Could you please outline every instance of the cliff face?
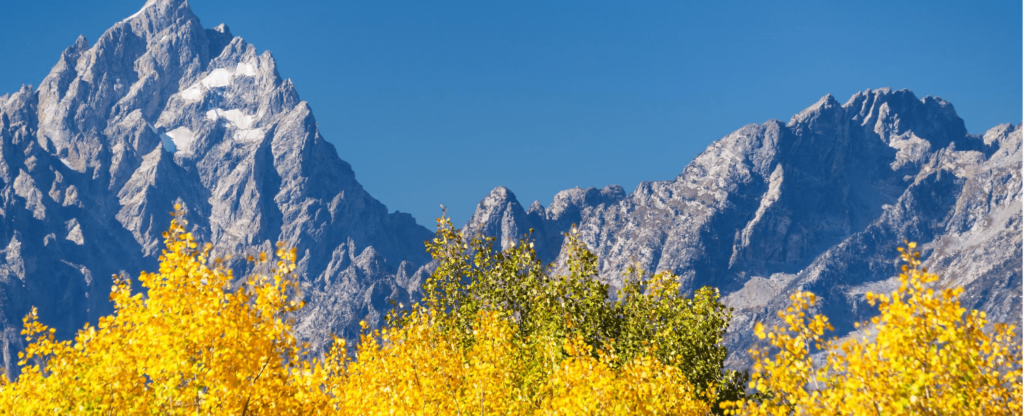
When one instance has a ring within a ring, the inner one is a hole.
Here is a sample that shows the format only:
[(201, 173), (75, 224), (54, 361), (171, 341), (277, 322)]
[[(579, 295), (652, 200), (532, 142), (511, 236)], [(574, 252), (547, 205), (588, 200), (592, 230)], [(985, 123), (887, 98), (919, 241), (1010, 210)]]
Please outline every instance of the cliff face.
[(892, 290), (898, 282), (897, 246), (904, 240), (919, 242), (928, 267), (942, 275), (942, 286), (965, 285), (964, 306), (985, 310), (996, 320), (1019, 323), (1021, 312), (1021, 126), (1000, 125), (981, 136), (969, 135), (950, 103), (934, 97), (916, 98), (912, 92), (882, 89), (858, 93), (842, 105), (829, 95), (784, 123), (776, 121), (747, 126), (715, 142), (687, 166), (675, 180), (642, 183), (628, 196), (618, 188), (561, 191), (547, 209), (535, 202), (526, 212), (507, 189), (497, 188), (480, 205), (463, 232), (498, 236), (505, 241), (534, 228), (539, 254), (546, 262), (558, 259), (565, 231), (575, 221), (585, 241), (599, 257), (603, 279), (617, 286), (626, 267), (635, 263), (649, 270), (670, 270), (682, 276), (685, 291), (712, 284), (723, 292), (726, 304), (736, 309), (728, 340), (733, 366), (744, 366), (754, 321), (772, 321), (794, 290), (809, 290), (823, 297), (819, 310), (829, 316), (840, 335), (853, 330), (853, 323), (870, 317), (877, 310), (864, 302), (863, 292)]
[[(292, 83), (278, 74), (273, 57), (233, 35), (225, 25), (206, 30), (183, 0), (152, 0), (138, 13), (111, 27), (91, 47), (83, 37), (65, 51), (37, 90), (29, 87), (0, 98), (0, 249), (0, 319), (4, 365), (13, 369), (21, 342), (21, 319), (33, 305), (39, 308), (42, 321), (53, 324), (61, 335), (69, 336), (86, 321), (111, 312), (108, 296), (113, 274), (154, 270), (174, 203), (182, 202), (194, 232), (217, 247), (217, 254), (269, 251), (281, 240), (299, 250), (302, 294), (311, 304), (299, 317), (299, 331), (316, 346), (330, 340), (330, 333), (352, 336), (359, 332), (358, 321), (368, 316), (371, 324), (378, 323), (390, 299), (407, 300), (423, 275), (420, 267), (430, 261), (422, 243), (433, 235), (407, 214), (391, 213), (360, 186), (351, 168), (320, 135), (310, 106), (300, 99)], [(233, 265), (244, 271), (249, 265), (237, 259)]]

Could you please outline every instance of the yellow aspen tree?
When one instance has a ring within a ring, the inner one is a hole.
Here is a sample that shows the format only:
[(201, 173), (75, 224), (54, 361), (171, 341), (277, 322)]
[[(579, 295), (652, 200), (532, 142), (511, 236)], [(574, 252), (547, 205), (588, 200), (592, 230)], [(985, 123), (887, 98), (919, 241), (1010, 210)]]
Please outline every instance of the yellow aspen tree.
[[(26, 317), (23, 333), (30, 344), (20, 359), (21, 375), (15, 382), (0, 378), (0, 408), (6, 414), (195, 414), (262, 415), (391, 414), (709, 414), (716, 396), (713, 385), (698, 389), (683, 372), (691, 367), (658, 358), (677, 345), (658, 341), (639, 350), (608, 343), (595, 346), (583, 337), (597, 321), (581, 309), (560, 324), (552, 320), (567, 306), (548, 295), (568, 296), (593, 286), (584, 274), (559, 278), (534, 310), (544, 318), (537, 327), (525, 331), (519, 318), (508, 310), (489, 307), (462, 309), (414, 304), (405, 314), (393, 314), (384, 328), (372, 330), (366, 327), (351, 355), (344, 340), (338, 338), (325, 355), (313, 358), (295, 337), (289, 315), (303, 305), (296, 300), (295, 251), (280, 247), (275, 256), (261, 255), (249, 259), (271, 273), (247, 276), (240, 287), (232, 289), (233, 275), (187, 232), (180, 211), (165, 234), (165, 246), (157, 273), (142, 273), (137, 280), (146, 291), (134, 292), (128, 279), (118, 278), (110, 293), (116, 312), (80, 329), (73, 340), (59, 341), (53, 329), (40, 322), (35, 311)], [(499, 257), (480, 257), (483, 262), (494, 261), (494, 268), (479, 272), (508, 276), (525, 267), (537, 271), (532, 252), (523, 251)], [(652, 309), (628, 323), (637, 329), (668, 312), (656, 310), (657, 300), (638, 292), (633, 295)], [(698, 303), (720, 313), (713, 296)], [(461, 292), (456, 289), (449, 294), (456, 300)], [(708, 338), (713, 345), (717, 331)]]
[[(10, 415), (49, 414), (299, 414), (314, 401), (302, 394), (291, 373), (302, 354), (286, 315), (302, 305), (288, 295), (294, 288), (294, 251), (280, 249), (272, 275), (253, 274), (238, 290), (230, 290), (232, 273), (208, 258), (211, 247), (198, 248), (179, 213), (164, 236), (166, 245), (157, 273), (142, 273), (138, 280), (147, 293), (132, 293), (129, 280), (117, 278), (111, 292), (115, 313), (101, 318), (95, 326), (86, 324), (72, 340), (57, 341), (53, 330), (40, 323), (34, 310), (25, 320), (23, 334), (30, 343), (21, 357), (21, 374), (17, 382), (0, 381), (0, 408)], [(262, 255), (253, 261), (268, 262), (267, 256)]]
[[(792, 297), (793, 305), (779, 315), (788, 325), (767, 331), (759, 323), (756, 329), (758, 337), (768, 339), (775, 353), (770, 355), (767, 348), (751, 350), (755, 362), (750, 386), (759, 394), (727, 405), (732, 414), (779, 415), (799, 414), (858, 415), (1019, 415), (1022, 410), (1021, 352), (1013, 325), (989, 323), (984, 312), (964, 309), (958, 300), (963, 288), (937, 289), (938, 276), (921, 267), (920, 252), (914, 251), (916, 244), (908, 243), (906, 248), (900, 248), (903, 265), (898, 289), (889, 294), (865, 294), (869, 303), (879, 308), (879, 314), (863, 326), (863, 331), (843, 341), (823, 341), (823, 331), (831, 329), (825, 317), (805, 313), (816, 303), (813, 293), (797, 293)], [(810, 354), (816, 350), (824, 351), (826, 356), (823, 365), (814, 366)]]

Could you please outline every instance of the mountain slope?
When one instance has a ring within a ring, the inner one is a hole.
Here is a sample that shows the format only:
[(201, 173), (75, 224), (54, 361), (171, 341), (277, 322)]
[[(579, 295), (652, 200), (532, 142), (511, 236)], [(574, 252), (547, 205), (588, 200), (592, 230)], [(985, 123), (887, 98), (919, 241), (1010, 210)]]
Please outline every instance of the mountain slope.
[[(999, 125), (981, 137), (969, 134), (950, 103), (934, 97), (917, 98), (910, 91), (882, 89), (857, 93), (843, 105), (828, 95), (784, 124), (775, 119), (760, 125), (749, 125), (708, 146), (674, 181), (643, 182), (629, 195), (619, 196), (621, 191), (578, 189), (560, 192), (547, 210), (536, 201), (527, 213), (508, 189), (498, 188), (482, 202), (463, 231), (512, 238), (533, 227), (542, 260), (553, 261), (559, 256), (565, 230), (564, 206), (571, 206), (583, 240), (599, 255), (602, 278), (618, 287), (623, 271), (633, 263), (649, 270), (670, 270), (681, 275), (685, 291), (709, 284), (719, 288), (736, 314), (728, 339), (732, 365), (743, 367), (754, 321), (773, 320), (776, 312), (786, 307), (790, 292), (807, 289), (823, 296), (819, 310), (829, 316), (840, 335), (853, 330), (853, 323), (871, 317), (874, 309), (863, 301), (864, 291), (892, 290), (898, 272), (895, 247), (905, 239), (921, 243), (927, 265), (944, 277), (941, 284), (966, 286), (965, 305), (988, 311), (997, 320), (1019, 323), (1021, 311), (1021, 126)], [(616, 194), (609, 199), (574, 198), (568, 205), (566, 195), (595, 195)]]
[[(433, 235), (407, 214), (391, 213), (361, 187), (350, 167), (320, 135), (310, 106), (301, 101), (292, 82), (280, 76), (270, 52), (261, 53), (223, 25), (205, 30), (184, 0), (151, 0), (136, 14), (112, 26), (92, 47), (81, 37), (67, 49), (37, 89), (26, 87), (0, 98), (0, 179), (2, 183), (0, 214), (0, 324), (5, 368), (13, 368), (22, 339), (18, 334), (22, 318), (32, 305), (39, 307), (41, 318), (67, 337), (83, 324), (111, 311), (108, 297), (113, 273), (137, 274), (142, 269), (154, 269), (174, 202), (182, 202), (195, 233), (215, 244), (219, 255), (271, 250), (277, 240), (298, 248), (302, 292), (310, 304), (299, 318), (299, 331), (316, 346), (330, 340), (330, 333), (353, 337), (362, 318), (377, 324), (390, 299), (405, 300), (416, 287), (429, 258), (422, 243)], [(232, 264), (244, 270), (249, 266), (237, 255)]]

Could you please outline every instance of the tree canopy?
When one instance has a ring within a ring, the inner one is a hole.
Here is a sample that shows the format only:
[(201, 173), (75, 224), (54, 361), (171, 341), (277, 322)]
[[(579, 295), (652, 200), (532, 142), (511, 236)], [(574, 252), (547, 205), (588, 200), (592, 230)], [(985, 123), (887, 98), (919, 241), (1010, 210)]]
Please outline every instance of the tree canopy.
[[(791, 296), (792, 306), (780, 314), (787, 326), (767, 330), (759, 323), (754, 331), (760, 339), (769, 339), (771, 347), (751, 350), (755, 361), (750, 385), (758, 394), (729, 404), (732, 414), (773, 415), (803, 414), (812, 415), (951, 415), (1016, 415), (1022, 412), (1021, 347), (1015, 340), (1015, 326), (1000, 323), (990, 324), (983, 311), (968, 311), (958, 302), (963, 288), (933, 289), (940, 277), (922, 267), (915, 243), (900, 249), (903, 264), (899, 288), (890, 294), (866, 293), (867, 302), (879, 308), (879, 315), (862, 325), (864, 330), (841, 340), (824, 338), (824, 332), (832, 329), (826, 317), (807, 313), (817, 302), (814, 294), (802, 291)], [(823, 363), (817, 363), (812, 354), (816, 351), (823, 355)]]
[(873, 414), (1019, 414), (1021, 410), (1021, 354), (1013, 326), (989, 323), (983, 312), (965, 310), (958, 302), (961, 289), (933, 289), (938, 277), (924, 270), (912, 243), (901, 254), (906, 263), (899, 290), (887, 295), (866, 295), (880, 310), (863, 331), (841, 341), (824, 339), (829, 319), (808, 313), (817, 299), (811, 293), (794, 293), (791, 307), (779, 315), (787, 325), (768, 329), (759, 324), (755, 332), (770, 345), (752, 350), (755, 361), (751, 377), (722, 367), (727, 353), (721, 342), (732, 314), (710, 287), (685, 296), (675, 275), (631, 269), (622, 288), (614, 293), (598, 277), (596, 259), (573, 231), (566, 236), (566, 264), (552, 268), (539, 263), (528, 237), (506, 251), (495, 250), (493, 240), (477, 236), (467, 239), (442, 216), (435, 239), (426, 243), (438, 267), (424, 283), (421, 303), (397, 306), (382, 329), (366, 328), (353, 348), (340, 338), (321, 355), (297, 340), (291, 317), (303, 305), (296, 286), (295, 251), (279, 245), (276, 254), (248, 258), (267, 273), (252, 273), (233, 288), (234, 275), (188, 232), (179, 214), (168, 229), (158, 272), (139, 275), (142, 291), (134, 291), (128, 278), (118, 278), (110, 293), (116, 312), (80, 329), (73, 339), (63, 341), (32, 312), (25, 319), (23, 334), (30, 343), (20, 358), (21, 374), (14, 382), (0, 377), (0, 408), (14, 415), (53, 413), (96, 414), (666, 414)]

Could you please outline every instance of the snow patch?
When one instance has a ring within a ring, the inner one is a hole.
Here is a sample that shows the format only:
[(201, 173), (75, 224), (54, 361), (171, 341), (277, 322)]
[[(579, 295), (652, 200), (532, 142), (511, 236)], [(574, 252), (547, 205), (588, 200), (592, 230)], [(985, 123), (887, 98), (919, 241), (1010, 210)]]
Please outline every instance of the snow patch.
[(239, 63), (233, 70), (222, 68), (215, 69), (199, 83), (209, 88), (213, 88), (222, 87), (230, 85), (236, 76), (256, 76), (256, 66), (250, 62)]
[(214, 70), (202, 80), (199, 82), (203, 85), (209, 88), (223, 87), (224, 86), (230, 85), (234, 76), (234, 72), (223, 68), (218, 68)]
[(165, 151), (172, 153), (176, 153), (176, 146), (171, 137), (166, 134), (160, 134), (162, 145)]
[(84, 238), (79, 222), (74, 218), (73, 218), (65, 223), (68, 233), (65, 239), (71, 241), (80, 246), (84, 244)]
[(236, 127), (240, 129), (249, 129), (256, 118), (253, 116), (244, 114), (241, 110), (236, 109), (228, 110), (224, 110), (220, 108), (216, 108), (206, 112), (206, 118), (209, 120), (215, 121), (220, 118), (224, 118)]
[(190, 87), (179, 92), (179, 97), (185, 101), (194, 102), (201, 101), (204, 95), (205, 89), (224, 87), (231, 85), (235, 77), (242, 76), (246, 76), (253, 77), (257, 75), (256, 64), (248, 62), (244, 62), (238, 64), (234, 69), (218, 68), (211, 71), (208, 75), (198, 82)]
[(235, 73), (236, 76), (256, 76), (256, 69), (255, 65), (251, 63), (245, 62), (246, 63), (241, 63), (236, 66)]
[[(182, 152), (184, 153), (189, 151), (189, 147), (194, 140), (194, 135), (187, 127), (179, 127), (162, 135), (162, 138), (167, 137), (164, 140), (165, 149), (173, 153)], [(170, 139), (170, 146), (168, 146), (168, 139)]]
[(199, 85), (195, 85), (191, 87), (184, 90), (179, 93), (179, 97), (183, 100), (193, 102), (200, 101), (203, 96), (203, 92)]
[(262, 140), (265, 133), (262, 129), (251, 128), (256, 118), (255, 116), (248, 115), (237, 109), (227, 110), (218, 108), (207, 111), (206, 118), (212, 121), (216, 121), (223, 118), (232, 126), (237, 129), (233, 136), (234, 140), (240, 142), (253, 142)]

